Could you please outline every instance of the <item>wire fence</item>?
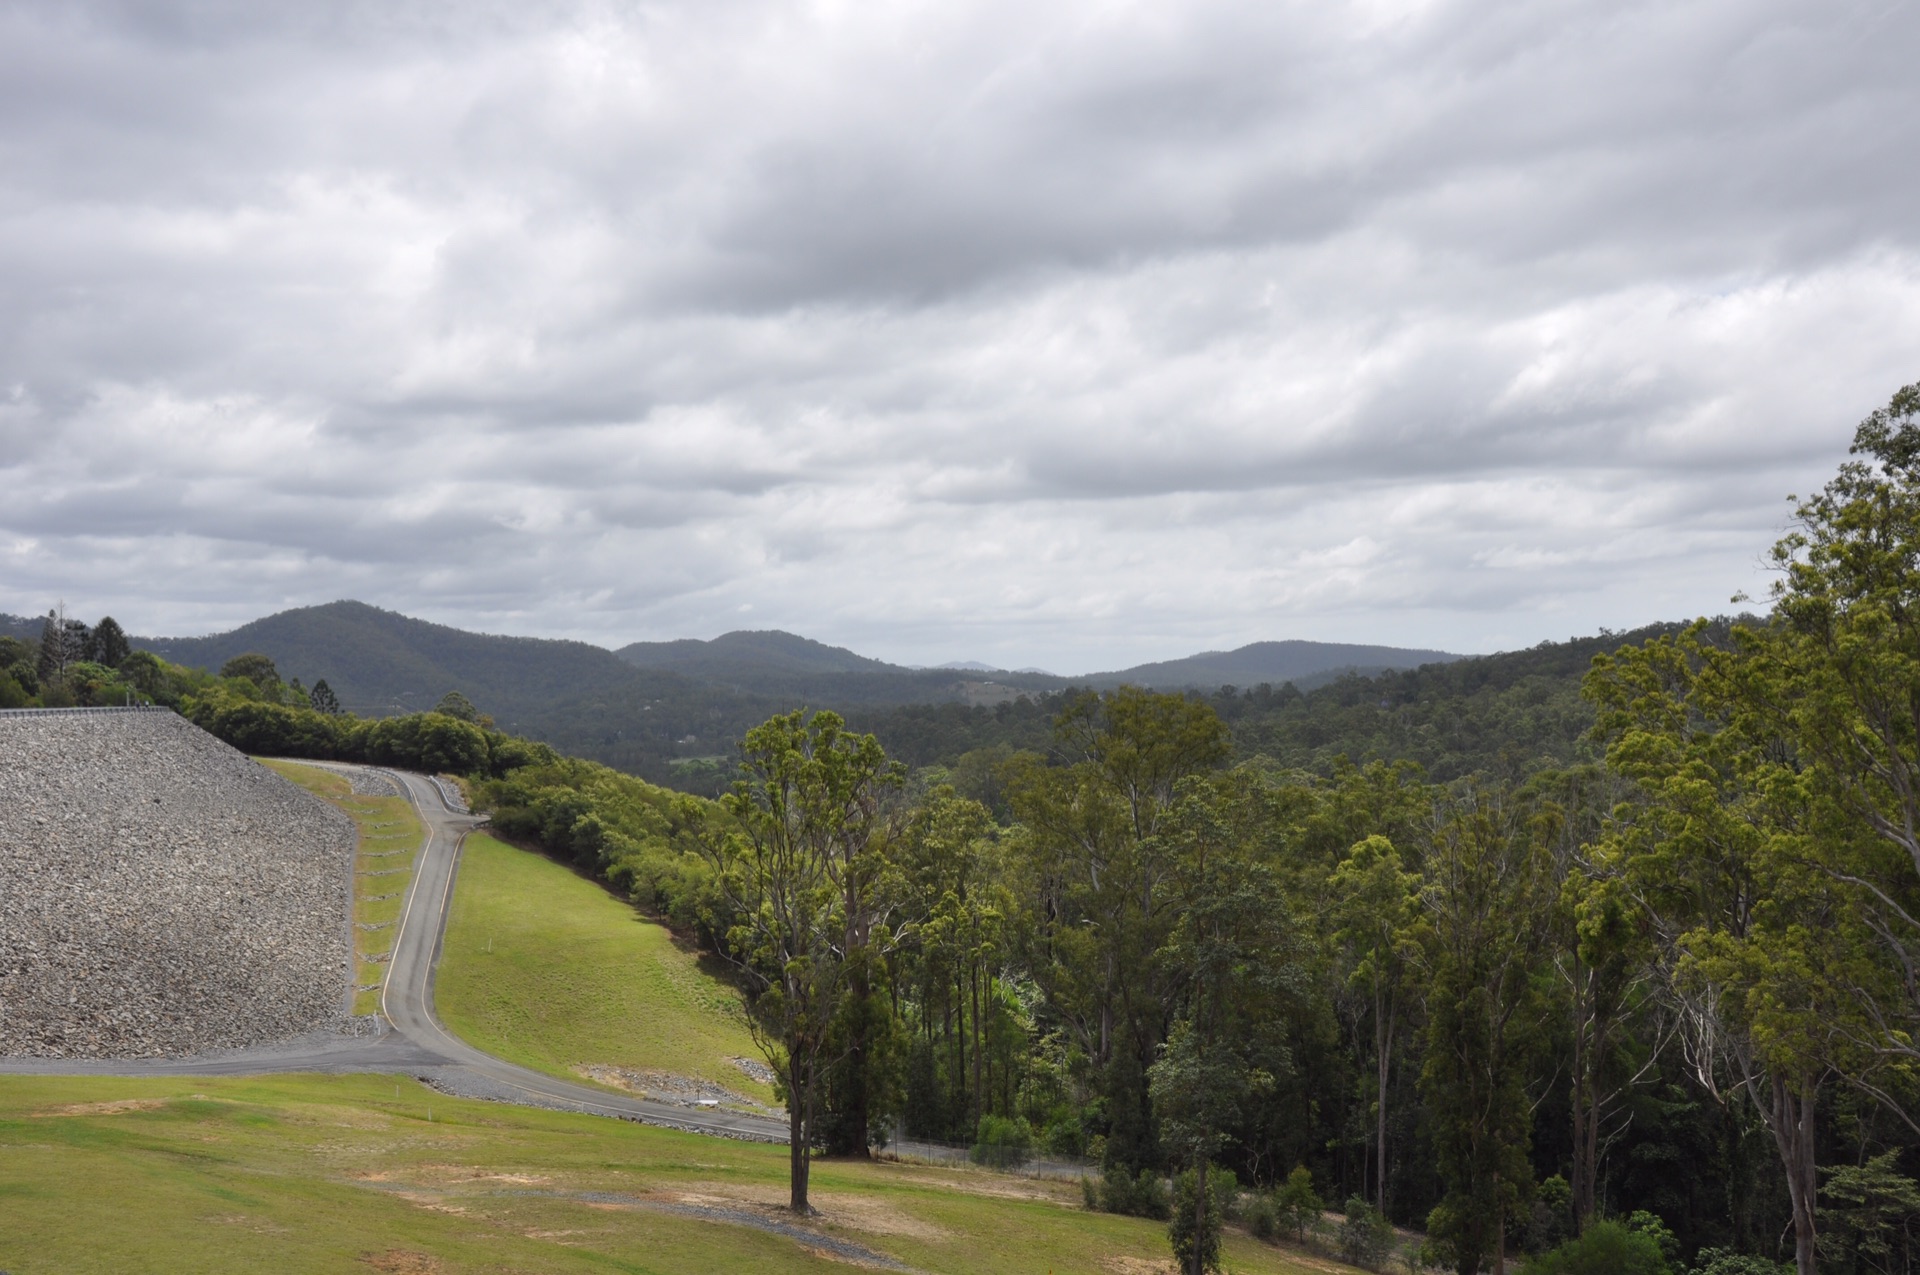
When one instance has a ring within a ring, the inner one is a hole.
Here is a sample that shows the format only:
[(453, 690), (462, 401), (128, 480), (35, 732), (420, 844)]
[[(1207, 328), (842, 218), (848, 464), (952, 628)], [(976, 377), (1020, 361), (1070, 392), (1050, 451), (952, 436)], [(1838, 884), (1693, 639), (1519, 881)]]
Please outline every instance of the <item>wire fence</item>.
[(59, 716), (140, 713), (173, 713), (174, 709), (153, 705), (131, 705), (127, 706), (92, 706), (0, 709), (0, 716), (16, 717), (25, 716)]
[(950, 1166), (964, 1165), (1027, 1177), (1074, 1180), (1098, 1174), (1098, 1165), (1078, 1157), (1037, 1154), (1031, 1151), (995, 1145), (976, 1149), (975, 1145), (904, 1137), (895, 1133), (885, 1145), (875, 1149), (877, 1158), (895, 1160), (906, 1163), (922, 1163)]

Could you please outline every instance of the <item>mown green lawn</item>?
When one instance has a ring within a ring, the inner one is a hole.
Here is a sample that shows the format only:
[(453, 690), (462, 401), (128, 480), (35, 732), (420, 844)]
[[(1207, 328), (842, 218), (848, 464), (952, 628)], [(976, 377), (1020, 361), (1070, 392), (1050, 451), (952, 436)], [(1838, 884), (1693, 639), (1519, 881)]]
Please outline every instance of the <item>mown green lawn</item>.
[(355, 1012), (362, 1015), (380, 1012), (380, 993), (388, 968), (385, 960), (397, 937), (397, 922), (422, 842), (424, 828), (408, 802), (401, 796), (382, 797), (352, 794), (349, 782), (341, 774), (322, 768), (276, 759), (257, 759), (284, 777), (337, 806), (354, 819), (359, 832), (355, 885), (356, 987), (371, 988), (356, 995)]
[[(253, 1078), (132, 1079), (0, 1077), (0, 1268), (12, 1273), (243, 1272), (786, 1272), (847, 1270), (847, 1262), (813, 1252), (806, 1241), (759, 1230), (738, 1220), (678, 1215), (661, 1209), (724, 1209), (753, 1218), (784, 1221), (785, 1149), (721, 1140), (605, 1119), (445, 1098), (410, 1079), (377, 1076)], [(1165, 1230), (1160, 1224), (1084, 1212), (1071, 1184), (1035, 1183), (983, 1172), (826, 1161), (815, 1170), (816, 1231), (922, 1271), (1150, 1275), (1166, 1257)], [(1229, 1270), (1290, 1275), (1333, 1269), (1233, 1235), (1226, 1246)]]
[(580, 1080), (579, 1066), (597, 1064), (706, 1079), (768, 1104), (773, 1092), (728, 1060), (734, 1057), (758, 1059), (734, 988), (678, 944), (666, 927), (647, 920), (598, 885), (544, 857), (481, 835), (472, 835), (465, 844), (435, 987), (436, 1007), (450, 1030), (491, 1053), (551, 1074)]

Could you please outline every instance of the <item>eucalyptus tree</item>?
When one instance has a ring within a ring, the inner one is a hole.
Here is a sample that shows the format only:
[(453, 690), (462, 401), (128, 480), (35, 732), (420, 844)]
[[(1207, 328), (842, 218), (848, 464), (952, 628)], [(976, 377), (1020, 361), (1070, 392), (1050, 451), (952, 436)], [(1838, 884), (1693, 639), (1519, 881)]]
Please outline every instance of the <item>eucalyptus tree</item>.
[(1424, 859), (1420, 903), (1425, 927), (1421, 958), (1426, 1017), (1421, 1088), (1445, 1194), (1428, 1218), (1429, 1229), (1461, 1275), (1476, 1275), (1490, 1260), (1496, 1273), (1504, 1269), (1507, 1223), (1531, 1192), (1532, 1085), (1551, 1009), (1550, 987), (1542, 969), (1550, 938), (1550, 911), (1554, 893), (1550, 850), (1557, 814), (1499, 793), (1467, 789), (1441, 808)]
[(1067, 765), (1046, 765), (1031, 756), (1010, 766), (1009, 801), (1021, 828), (1014, 845), (1031, 898), (1030, 967), (1051, 1012), (1067, 1027), (1101, 1076), (1108, 1122), (1107, 1160), (1130, 1169), (1152, 1166), (1160, 1156), (1146, 1074), (1163, 1040), (1176, 988), (1154, 958), (1177, 920), (1181, 897), (1169, 886), (1174, 869), (1169, 846), (1158, 834), (1182, 780), (1215, 770), (1230, 756), (1231, 736), (1213, 709), (1202, 701), (1126, 687), (1103, 696), (1085, 695), (1070, 701), (1055, 725)]
[(1174, 1219), (1175, 1255), (1185, 1275), (1217, 1269), (1221, 1202), (1211, 1198), (1212, 1163), (1240, 1126), (1246, 1099), (1271, 1088), (1275, 1077), (1292, 1065), (1286, 1032), (1291, 1004), (1305, 993), (1305, 950), (1278, 879), (1264, 859), (1264, 795), (1256, 778), (1242, 772), (1183, 783), (1180, 799), (1166, 811), (1158, 836), (1170, 867), (1167, 887), (1177, 903), (1176, 920), (1155, 959), (1173, 979), (1173, 1026), (1163, 1050), (1149, 1070), (1150, 1092), (1169, 1158), (1192, 1174), (1192, 1216)]
[[(1862, 978), (1850, 989), (1869, 1020), (1862, 1043), (1898, 1072), (1920, 1065), (1920, 963), (1920, 383), (1905, 386), (1857, 427), (1850, 460), (1818, 494), (1796, 504), (1793, 531), (1775, 546), (1774, 623), (1739, 634), (1738, 658), (1725, 661), (1727, 695), (1789, 745), (1813, 789), (1845, 815), (1812, 841), (1808, 855), (1820, 871), (1850, 887), (1873, 934), (1901, 979)], [(1909, 1105), (1881, 1091), (1887, 1107), (1919, 1133)]]
[(1722, 1104), (1744, 1096), (1776, 1147), (1790, 1200), (1799, 1275), (1813, 1275), (1817, 1256), (1817, 1119), (1823, 1091), (1835, 1077), (1868, 1082), (1873, 1066), (1857, 1046), (1862, 1018), (1861, 984), (1882, 982), (1887, 971), (1873, 960), (1849, 886), (1821, 864), (1853, 840), (1812, 770), (1800, 764), (1774, 715), (1756, 708), (1756, 679), (1767, 674), (1767, 662), (1754, 654), (1767, 635), (1753, 630), (1718, 643), (1705, 623), (1596, 661), (1587, 688), (1600, 707), (1610, 766), (1637, 783), (1643, 799), (1620, 806), (1599, 856), (1619, 888), (1654, 929), (1691, 1076), (1702, 1091)]
[(879, 872), (886, 793), (902, 781), (898, 764), (889, 762), (874, 736), (850, 734), (837, 714), (795, 712), (774, 717), (747, 733), (741, 748), (741, 776), (721, 802), (732, 826), (707, 824), (700, 843), (714, 870), (718, 908), (709, 908), (708, 922), (724, 934), (723, 951), (746, 977), (750, 1026), (758, 1046), (776, 1075), (790, 1114), (790, 1208), (809, 1213), (808, 1186), (812, 1151), (820, 1130), (822, 1088), (828, 1069), (857, 1043), (835, 1026), (855, 985), (849, 973), (876, 928), (869, 908)]
[(1413, 973), (1420, 952), (1419, 874), (1405, 870), (1399, 852), (1388, 838), (1375, 834), (1355, 844), (1334, 871), (1330, 884), (1333, 903), (1334, 942), (1347, 984), (1361, 994), (1369, 1008), (1372, 1030), (1374, 1144), (1374, 1204), (1383, 1214), (1387, 1211), (1389, 1084), (1395, 1046), (1411, 1009)]

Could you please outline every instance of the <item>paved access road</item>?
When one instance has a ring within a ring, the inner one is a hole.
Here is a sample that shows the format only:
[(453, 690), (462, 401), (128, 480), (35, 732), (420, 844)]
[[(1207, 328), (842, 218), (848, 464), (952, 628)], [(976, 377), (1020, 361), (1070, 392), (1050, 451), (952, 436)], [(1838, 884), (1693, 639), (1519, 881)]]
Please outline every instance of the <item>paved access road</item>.
[[(385, 1030), (358, 1038), (322, 1033), (268, 1046), (190, 1057), (142, 1060), (0, 1059), (0, 1074), (114, 1075), (119, 1076), (234, 1075), (282, 1072), (404, 1072), (454, 1094), (611, 1116), (730, 1137), (785, 1143), (789, 1136), (785, 1122), (763, 1116), (654, 1102), (551, 1077), (491, 1056), (451, 1035), (434, 1011), (433, 981), (464, 838), (482, 820), (450, 808), (438, 787), (427, 776), (381, 769), (378, 773), (398, 782), (425, 826), (425, 840), (403, 910), (382, 997)], [(356, 768), (336, 763), (304, 763), (344, 770)]]

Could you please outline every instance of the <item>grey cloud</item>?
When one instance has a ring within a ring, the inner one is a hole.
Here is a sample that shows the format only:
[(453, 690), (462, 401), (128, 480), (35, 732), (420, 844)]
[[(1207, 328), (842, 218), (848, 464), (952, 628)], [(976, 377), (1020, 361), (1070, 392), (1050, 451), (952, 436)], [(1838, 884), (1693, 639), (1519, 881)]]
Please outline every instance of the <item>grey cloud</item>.
[(111, 607), (147, 631), (207, 629), (289, 603), (352, 595), (443, 620), (620, 642), (772, 623), (916, 663), (966, 656), (1076, 669), (1279, 635), (1470, 647), (1714, 608), (1755, 576), (1786, 506), (1831, 471), (1854, 420), (1908, 379), (1920, 337), (1920, 248), (1913, 225), (1920, 16), (1861, 4), (1249, 6), (1221, 1), (1154, 10), (986, 5), (841, 13), (780, 5), (20, 5), (0, 15), (0, 465), (0, 608)]

